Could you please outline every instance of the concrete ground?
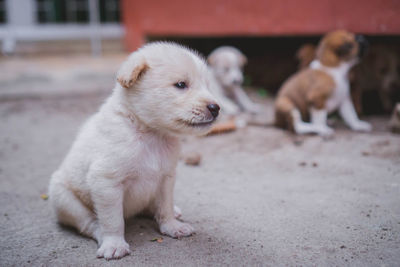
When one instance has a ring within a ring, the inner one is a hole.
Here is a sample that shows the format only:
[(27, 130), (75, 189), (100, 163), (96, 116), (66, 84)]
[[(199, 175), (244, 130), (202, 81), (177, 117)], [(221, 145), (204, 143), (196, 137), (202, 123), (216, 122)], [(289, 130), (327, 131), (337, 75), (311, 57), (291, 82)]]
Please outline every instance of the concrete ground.
[[(183, 220), (191, 223), (197, 230), (196, 235), (178, 240), (165, 237), (161, 243), (149, 241), (161, 237), (153, 220), (146, 218), (132, 218), (126, 224), (126, 240), (131, 245), (132, 255), (116, 261), (106, 261), (95, 257), (97, 246), (95, 242), (57, 224), (48, 201), (41, 198), (41, 194), (46, 193), (50, 175), (58, 166), (68, 150), (79, 127), (86, 118), (96, 110), (113, 85), (113, 75), (122, 57), (99, 60), (76, 58), (35, 60), (7, 59), (0, 62), (0, 72), (8, 74), (0, 76), (0, 266), (237, 266), (400, 266), (400, 136), (389, 133), (386, 129), (387, 117), (366, 118), (376, 129), (370, 134), (353, 133), (336, 120), (334, 127), (337, 131), (333, 140), (324, 140), (317, 136), (297, 138), (286, 132), (272, 128), (249, 127), (230, 133), (202, 138), (184, 138), (183, 155), (197, 150), (202, 156), (201, 166), (188, 166), (180, 162), (177, 169), (176, 204), (183, 210)], [(270, 112), (270, 101), (265, 100), (266, 112)]]

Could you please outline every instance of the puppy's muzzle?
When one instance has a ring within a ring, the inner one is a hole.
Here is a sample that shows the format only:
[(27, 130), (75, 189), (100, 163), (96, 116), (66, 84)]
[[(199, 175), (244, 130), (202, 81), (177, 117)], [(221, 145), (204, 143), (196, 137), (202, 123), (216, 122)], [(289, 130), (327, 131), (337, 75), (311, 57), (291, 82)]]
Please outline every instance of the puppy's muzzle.
[(359, 46), (358, 58), (359, 57), (361, 58), (365, 53), (368, 48), (369, 44), (365, 37), (362, 35), (356, 35), (355, 39)]
[(219, 115), (219, 112), (220, 108), (218, 104), (214, 103), (210, 104), (209, 105), (208, 103), (207, 108), (210, 112), (214, 119)]
[(238, 86), (242, 85), (242, 82), (244, 81), (237, 79), (233, 81), (233, 85)]

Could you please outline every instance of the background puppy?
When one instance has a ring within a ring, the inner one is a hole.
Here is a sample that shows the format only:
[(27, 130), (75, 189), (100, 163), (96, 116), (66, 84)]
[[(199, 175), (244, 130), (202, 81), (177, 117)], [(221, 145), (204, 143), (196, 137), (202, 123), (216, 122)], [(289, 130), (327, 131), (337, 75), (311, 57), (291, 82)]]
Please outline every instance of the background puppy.
[[(310, 133), (315, 133), (323, 135), (329, 135), (334, 132), (326, 123), (328, 113), (338, 110), (345, 123), (353, 130), (366, 131), (370, 131), (371, 127), (369, 123), (359, 120), (350, 97), (350, 86), (348, 78), (348, 73), (351, 67), (358, 63), (359, 58), (362, 54), (366, 45), (364, 38), (353, 34), (343, 30), (339, 30), (327, 34), (321, 41), (318, 47), (315, 60), (311, 63), (310, 67), (297, 73), (288, 79), (283, 85), (279, 91), (275, 104), (275, 122), (277, 126), (290, 129), (299, 134)], [(310, 122), (304, 122), (310, 120)]]
[[(400, 101), (400, 51), (397, 47), (393, 47), (389, 45), (373, 45), (368, 50), (362, 61), (350, 71), (349, 76), (351, 87), (351, 94), (357, 114), (370, 113), (368, 114), (383, 112), (388, 113), (392, 111), (395, 104)], [(299, 70), (307, 68), (311, 62), (315, 59), (316, 53), (316, 47), (312, 44), (305, 44), (299, 48), (296, 54), (296, 58), (299, 63)]]
[(396, 103), (400, 101), (400, 50), (396, 47), (378, 45), (370, 48), (366, 56), (360, 64), (354, 68), (354, 72), (351, 78), (352, 90), (353, 98), (356, 109), (360, 114), (366, 112), (369, 113), (382, 111), (386, 113), (391, 113)]
[(121, 67), (118, 73), (117, 83), (112, 94), (96, 114), (89, 119), (81, 130), (68, 154), (58, 170), (52, 176), (49, 189), (50, 197), (60, 223), (77, 228), (81, 233), (97, 240), (99, 247), (96, 256), (108, 259), (119, 258), (129, 254), (129, 247), (124, 238), (124, 218), (143, 212), (154, 216), (162, 233), (176, 238), (190, 235), (195, 231), (190, 225), (179, 221), (174, 217), (173, 194), (175, 179), (175, 170), (179, 154), (179, 143), (178, 136), (184, 134), (206, 134), (218, 115), (219, 107), (208, 90), (211, 74), (205, 62), (190, 50), (171, 43), (154, 43), (146, 46), (131, 54)]
[[(236, 48), (227, 46), (223, 46), (216, 49), (210, 54), (207, 60), (213, 72), (216, 79), (220, 86), (220, 88), (215, 88), (215, 90), (221, 90), (213, 92), (220, 100), (222, 108), (229, 114), (237, 114), (240, 108), (246, 112), (257, 113), (261, 110), (260, 106), (251, 101), (242, 88), (243, 78), (243, 67), (247, 62), (247, 58)], [(232, 100), (236, 103), (239, 107), (234, 104)]]

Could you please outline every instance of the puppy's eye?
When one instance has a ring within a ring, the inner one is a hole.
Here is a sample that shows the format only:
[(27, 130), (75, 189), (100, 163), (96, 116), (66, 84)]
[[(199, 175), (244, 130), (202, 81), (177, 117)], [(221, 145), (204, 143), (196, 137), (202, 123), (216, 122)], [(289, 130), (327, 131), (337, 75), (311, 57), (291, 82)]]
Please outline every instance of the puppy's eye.
[(179, 89), (183, 89), (187, 88), (187, 84), (185, 82), (181, 81), (176, 83), (175, 82), (174, 86)]

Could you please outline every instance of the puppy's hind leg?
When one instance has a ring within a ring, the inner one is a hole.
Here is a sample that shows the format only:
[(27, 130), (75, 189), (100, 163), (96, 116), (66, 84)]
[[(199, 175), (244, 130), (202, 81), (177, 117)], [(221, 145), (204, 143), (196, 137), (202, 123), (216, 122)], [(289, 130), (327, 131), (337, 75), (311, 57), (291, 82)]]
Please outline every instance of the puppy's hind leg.
[(313, 124), (302, 121), (301, 115), (298, 109), (293, 109), (290, 114), (292, 119), (293, 128), (295, 132), (295, 133), (299, 134), (316, 133), (315, 128)]
[[(333, 130), (324, 124), (322, 123), (324, 114), (320, 113), (311, 113), (312, 121), (312, 123), (309, 123), (302, 121), (301, 115), (298, 109), (293, 109), (290, 114), (292, 119), (293, 127), (294, 131), (298, 134), (306, 134), (311, 133), (318, 134), (324, 136), (328, 136), (332, 134)], [(325, 117), (325, 122), (326, 120), (326, 115)]]
[(323, 136), (329, 136), (333, 134), (334, 130), (327, 125), (327, 117), (328, 113), (326, 109), (319, 109), (311, 108), (310, 111), (311, 117), (311, 121), (314, 126), (316, 129), (316, 133)]
[(101, 238), (100, 230), (98, 222), (93, 213), (85, 206), (83, 204), (63, 183), (53, 178), (50, 183), (49, 190), (49, 197), (55, 209), (57, 215), (58, 221), (62, 224), (67, 226), (71, 226), (75, 228), (82, 234), (89, 237), (95, 239), (100, 245), (102, 241)]
[(313, 124), (305, 122), (302, 120), (300, 112), (296, 107), (292, 101), (288, 97), (282, 96), (277, 98), (275, 105), (275, 123), (278, 127), (287, 128), (294, 131), (297, 134), (301, 134), (316, 133), (316, 128)]

